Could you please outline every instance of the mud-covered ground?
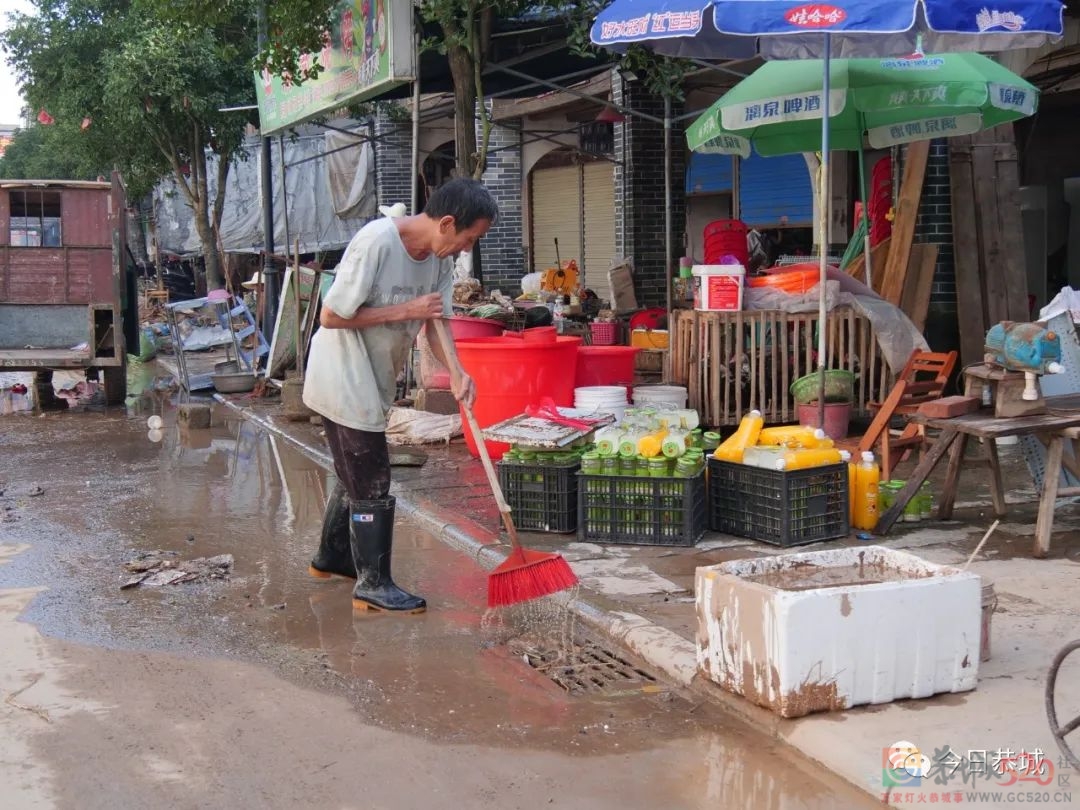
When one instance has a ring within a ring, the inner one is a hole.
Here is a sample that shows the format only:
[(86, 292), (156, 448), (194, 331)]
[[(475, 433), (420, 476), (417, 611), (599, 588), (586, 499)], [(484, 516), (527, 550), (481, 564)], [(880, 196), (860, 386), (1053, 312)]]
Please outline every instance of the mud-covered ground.
[[(869, 806), (871, 800), (717, 710), (648, 677), (614, 678), (594, 692), (569, 693), (526, 661), (528, 652), (562, 655), (573, 665), (588, 638), (556, 609), (485, 611), (486, 575), (468, 559), (412, 525), (398, 522), (394, 561), (397, 580), (428, 598), (429, 611), (421, 616), (353, 615), (349, 582), (311, 580), (306, 565), (317, 540), (327, 482), (324, 472), (253, 425), (218, 413), (212, 431), (181, 432), (167, 396), (147, 394), (130, 411), (16, 415), (0, 418), (0, 714), (0, 805), (6, 808), (301, 807), (844, 808)], [(123, 589), (126, 563), (151, 550), (177, 560), (231, 553), (234, 567), (228, 580)], [(156, 411), (167, 418), (162, 436), (148, 436), (145, 418)]]

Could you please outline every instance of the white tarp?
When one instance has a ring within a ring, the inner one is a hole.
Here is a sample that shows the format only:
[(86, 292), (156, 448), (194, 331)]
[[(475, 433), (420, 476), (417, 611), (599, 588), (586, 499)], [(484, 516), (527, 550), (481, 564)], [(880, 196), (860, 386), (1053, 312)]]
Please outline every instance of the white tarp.
[(335, 212), (342, 218), (373, 217), (376, 206), (375, 184), (373, 180), (375, 168), (374, 151), (369, 142), (358, 137), (364, 130), (358, 129), (351, 135), (336, 131), (328, 131), (325, 136), (327, 177)]
[[(344, 248), (355, 234), (376, 212), (374, 160), (369, 144), (358, 139), (350, 139), (355, 145), (329, 156), (324, 153), (333, 148), (323, 134), (285, 138), (286, 188), (287, 209), (282, 203), (280, 151), (278, 143), (274, 143), (272, 151), (272, 177), (274, 193), (274, 247), (278, 254), (292, 253), (294, 239), (299, 238), (301, 254)], [(236, 160), (228, 175), (221, 229), (223, 249), (227, 252), (259, 253), (263, 245), (260, 175), (261, 152), (256, 136), (245, 143), (247, 157)], [(194, 254), (202, 252), (191, 208), (174, 180), (165, 180), (154, 190), (154, 199), (159, 253)], [(208, 156), (208, 169), (211, 200), (214, 195), (217, 157)], [(345, 183), (347, 177), (347, 192), (340, 207), (333, 189)], [(345, 135), (335, 139), (335, 146), (344, 145)], [(340, 217), (339, 208), (349, 215)]]

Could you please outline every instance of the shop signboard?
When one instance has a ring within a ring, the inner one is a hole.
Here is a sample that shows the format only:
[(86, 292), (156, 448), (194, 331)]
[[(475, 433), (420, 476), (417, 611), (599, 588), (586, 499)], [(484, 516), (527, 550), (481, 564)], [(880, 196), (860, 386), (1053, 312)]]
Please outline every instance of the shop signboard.
[(346, 105), (371, 99), (401, 84), (412, 81), (415, 75), (412, 6), (410, 0), (344, 0), (338, 7), (332, 28), (326, 35), (324, 47), (319, 52), (303, 54), (300, 59), (300, 68), (306, 68), (317, 62), (323, 67), (318, 77), (296, 85), (288, 76), (271, 75), (266, 69), (254, 76), (258, 101), (261, 133), (267, 135)]

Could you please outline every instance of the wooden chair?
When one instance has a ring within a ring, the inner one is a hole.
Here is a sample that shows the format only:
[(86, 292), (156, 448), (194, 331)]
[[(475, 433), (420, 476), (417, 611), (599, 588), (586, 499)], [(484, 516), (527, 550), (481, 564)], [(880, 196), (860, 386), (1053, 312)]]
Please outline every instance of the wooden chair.
[(839, 445), (856, 453), (875, 451), (880, 460), (883, 481), (891, 477), (896, 466), (914, 449), (924, 449), (928, 441), (921, 425), (908, 423), (899, 431), (889, 430), (894, 417), (914, 414), (923, 403), (940, 398), (957, 361), (957, 352), (939, 353), (917, 351), (912, 354), (887, 397), (881, 402), (871, 402), (867, 405), (876, 414), (868, 429), (853, 447), (850, 442)]
[[(898, 376), (897, 381), (907, 383), (902, 399), (895, 406), (895, 415), (913, 415), (922, 403), (941, 398), (958, 359), (956, 350), (947, 353), (935, 352), (926, 352), (916, 350), (911, 356)], [(874, 412), (884, 407), (885, 403), (868, 402), (868, 407)], [(886, 402), (893, 397), (891, 392)]]

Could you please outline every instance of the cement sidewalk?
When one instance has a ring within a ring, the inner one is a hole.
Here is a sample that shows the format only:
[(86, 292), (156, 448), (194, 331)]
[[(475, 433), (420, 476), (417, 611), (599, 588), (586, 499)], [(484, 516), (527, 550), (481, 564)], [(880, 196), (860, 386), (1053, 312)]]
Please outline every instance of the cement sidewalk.
[[(1001, 449), (1011, 511), (970, 569), (994, 583), (999, 603), (993, 621), (991, 661), (981, 663), (979, 685), (974, 692), (871, 706), (789, 720), (781, 719), (697, 675), (693, 581), (695, 567), (733, 559), (784, 553), (780, 548), (710, 532), (693, 548), (606, 546), (578, 543), (573, 535), (523, 534), (528, 546), (562, 553), (584, 585), (570, 606), (579, 618), (668, 678), (718, 702), (756, 726), (772, 732), (811, 759), (873, 795), (895, 805), (962, 801), (984, 807), (1013, 807), (1023, 802), (1057, 806), (1080, 805), (1080, 779), (1061, 758), (1046, 721), (1043, 694), (1047, 671), (1057, 650), (1080, 633), (1080, 597), (1072, 589), (1080, 572), (1080, 508), (1059, 501), (1049, 559), (1031, 558), (1036, 509), (1030, 475), (1015, 448)], [(395, 468), (393, 489), (400, 513), (418, 522), (489, 570), (503, 560), (507, 549), (498, 536), (499, 518), (482, 470), (459, 440), (448, 447), (424, 446), (429, 461), (421, 468)], [(998, 751), (1044, 753), (1053, 778), (1002, 786), (1009, 779), (957, 772), (886, 792), (882, 782), (882, 750), (900, 739), (915, 743), (930, 759), (947, 746), (962, 756), (983, 751), (991, 763)], [(963, 564), (992, 520), (988, 478), (978, 466), (962, 476), (956, 521), (900, 525), (875, 543), (908, 550), (934, 563)], [(320, 464), (332, 466), (318, 427), (280, 419), (277, 406), (217, 395), (217, 400), (257, 423)], [(1073, 666), (1063, 669), (1058, 688), (1058, 709), (1063, 723), (1080, 713), (1080, 652)], [(809, 548), (841, 547), (861, 544), (854, 537)]]

